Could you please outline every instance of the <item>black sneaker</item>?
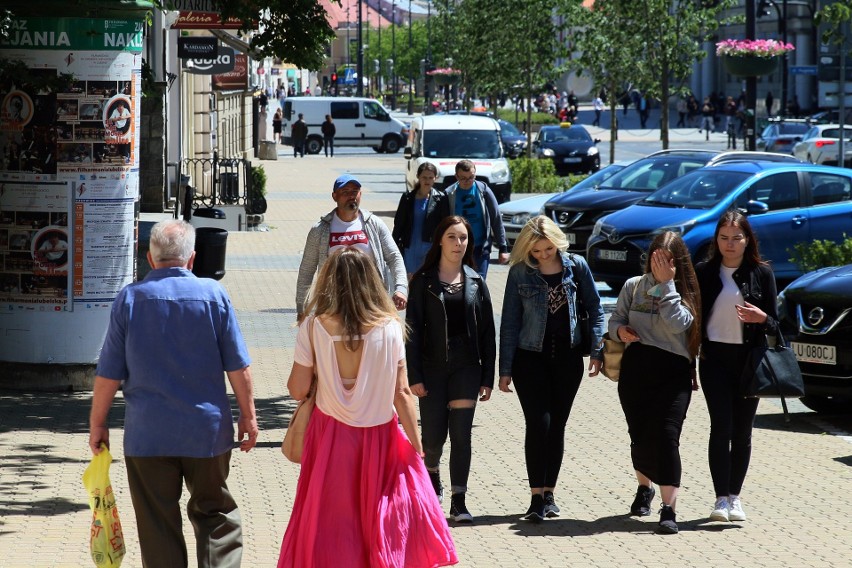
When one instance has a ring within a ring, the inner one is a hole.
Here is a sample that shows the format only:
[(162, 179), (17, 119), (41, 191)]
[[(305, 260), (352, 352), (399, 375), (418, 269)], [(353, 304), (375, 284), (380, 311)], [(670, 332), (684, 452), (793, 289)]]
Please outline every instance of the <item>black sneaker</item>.
[(429, 477), (438, 499), (439, 503), (443, 503), (444, 489), (440, 477), (440, 471), (435, 471), (427, 470)]
[(679, 531), (678, 526), (676, 523), (676, 515), (674, 511), (670, 506), (663, 504), (660, 510), (660, 518), (658, 532), (662, 534), (677, 534)]
[(549, 491), (545, 491), (543, 495), (544, 503), (544, 508), (545, 516), (549, 518), (554, 518), (560, 516), (560, 508), (556, 505), (553, 493)]
[(651, 513), (651, 503), (655, 495), (655, 490), (652, 486), (650, 487), (639, 484), (635, 498), (631, 506), (631, 516), (649, 516)]
[(455, 521), (461, 523), (469, 523), (473, 522), (473, 517), (465, 506), (465, 493), (456, 493), (451, 496), (451, 505), (449, 513), (451, 518)]
[(530, 521), (534, 523), (539, 523), (544, 520), (546, 514), (545, 511), (545, 501), (542, 495), (538, 494), (534, 494), (531, 498), (531, 503), (528, 510), (522, 519)]

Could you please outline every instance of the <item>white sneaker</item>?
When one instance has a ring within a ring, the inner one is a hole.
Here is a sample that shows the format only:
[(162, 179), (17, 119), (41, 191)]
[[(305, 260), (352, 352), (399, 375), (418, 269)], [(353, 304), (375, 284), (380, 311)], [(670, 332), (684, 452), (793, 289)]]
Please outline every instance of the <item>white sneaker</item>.
[(742, 522), (746, 520), (746, 515), (742, 507), (741, 499), (737, 496), (730, 496), (728, 517), (730, 521)]
[(719, 497), (716, 501), (713, 509), (710, 515), (710, 520), (714, 521), (727, 522), (730, 520), (729, 515), (730, 505), (727, 497)]

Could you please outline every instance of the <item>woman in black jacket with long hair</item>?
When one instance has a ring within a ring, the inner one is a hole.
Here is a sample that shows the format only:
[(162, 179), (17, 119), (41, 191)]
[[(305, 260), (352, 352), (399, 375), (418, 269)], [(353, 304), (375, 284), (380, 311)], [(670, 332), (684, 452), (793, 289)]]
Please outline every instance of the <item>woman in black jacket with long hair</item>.
[(412, 191), (403, 193), (394, 217), (393, 237), (403, 256), (409, 278), (419, 269), (431, 245), (432, 237), (438, 224), (451, 213), (446, 193), (433, 187), (439, 171), (432, 163), (424, 162), (417, 169), (417, 180)]
[(750, 461), (753, 425), (759, 399), (742, 397), (741, 379), (751, 348), (763, 344), (765, 335), (778, 336), (777, 291), (773, 272), (760, 255), (757, 239), (747, 218), (737, 211), (731, 209), (718, 220), (708, 260), (697, 265), (696, 269), (702, 301), (703, 336), (699, 372), (711, 422), (708, 457), (716, 498), (709, 519), (717, 521), (746, 521), (740, 495)]
[(425, 465), (439, 500), (444, 496), (438, 468), (448, 434), (451, 442), (449, 466), (452, 493), (450, 516), (457, 522), (471, 522), (473, 518), (466, 506), (465, 501), (472, 451), (471, 442), (474, 413), (477, 401), (489, 401), (494, 382), (496, 351), (496, 337), (491, 300), (485, 281), (474, 268), (472, 230), (467, 220), (459, 216), (448, 216), (438, 226), (422, 267), (415, 273), (410, 283), (406, 320), (410, 330), (406, 351), (411, 390), (419, 399)]

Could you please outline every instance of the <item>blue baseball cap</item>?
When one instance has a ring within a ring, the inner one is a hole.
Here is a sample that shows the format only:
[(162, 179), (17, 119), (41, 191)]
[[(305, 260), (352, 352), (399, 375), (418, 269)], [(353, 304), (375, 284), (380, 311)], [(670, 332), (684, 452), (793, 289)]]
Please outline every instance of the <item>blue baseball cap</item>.
[(360, 189), (361, 184), (355, 177), (349, 174), (345, 174), (338, 177), (334, 182), (333, 191), (337, 190), (349, 183), (355, 183)]

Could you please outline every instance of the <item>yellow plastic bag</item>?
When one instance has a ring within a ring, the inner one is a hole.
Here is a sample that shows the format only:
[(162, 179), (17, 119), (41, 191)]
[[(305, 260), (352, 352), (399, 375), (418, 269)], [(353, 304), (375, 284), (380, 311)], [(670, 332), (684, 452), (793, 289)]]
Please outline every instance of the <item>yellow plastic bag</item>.
[(114, 495), (109, 477), (109, 468), (113, 458), (103, 442), (101, 446), (102, 451), (93, 457), (82, 477), (83, 483), (89, 495), (89, 503), (93, 514), (90, 529), (90, 550), (93, 561), (97, 567), (112, 568), (119, 568), (126, 551), (121, 525)]

